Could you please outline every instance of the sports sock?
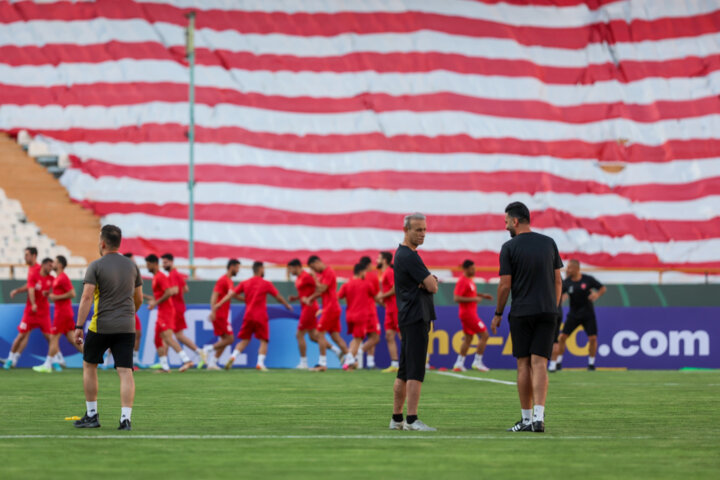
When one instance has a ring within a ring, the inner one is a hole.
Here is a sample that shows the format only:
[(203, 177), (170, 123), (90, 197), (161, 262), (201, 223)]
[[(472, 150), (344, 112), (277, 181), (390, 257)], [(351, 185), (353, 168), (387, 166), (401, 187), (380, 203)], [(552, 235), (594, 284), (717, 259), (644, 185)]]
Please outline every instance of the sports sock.
[(532, 414), (532, 409), (521, 409), (521, 415), (523, 424), (527, 424), (531, 422)]
[(121, 417), (120, 421), (127, 420), (131, 420), (131, 417), (132, 407), (121, 407)]
[(549, 370), (553, 370), (556, 369), (556, 361), (550, 361), (548, 367)]
[(62, 353), (63, 352), (58, 351), (54, 358), (54, 361), (61, 364), (64, 363), (64, 357)]
[(326, 355), (320, 355), (318, 361), (318, 365), (323, 366), (327, 366), (327, 359)]
[(258, 354), (257, 361), (257, 365), (263, 367), (265, 366), (265, 363), (266, 355), (262, 354)]
[(165, 354), (165, 356), (160, 356), (159, 358), (159, 362), (161, 365), (163, 370), (170, 370), (169, 361), (168, 363), (168, 358)]
[(198, 347), (198, 348), (195, 349), (195, 352), (199, 357), (203, 351), (202, 349)]
[(210, 367), (214, 367), (217, 366), (218, 359), (217, 358), (214, 351), (208, 356), (208, 364)]
[(396, 360), (392, 360), (391, 363), (391, 367), (398, 368), (399, 368), (399, 362)]
[(140, 363), (139, 358), (139, 351), (134, 351), (133, 354), (133, 363)]
[(398, 422), (402, 422), (403, 420), (403, 415), (401, 414), (393, 414), (392, 417), (393, 421)]
[(97, 415), (97, 401), (94, 401), (90, 402), (86, 401), (86, 409), (87, 415), (91, 417)]
[(476, 354), (475, 356), (474, 363), (478, 364), (482, 364), (483, 354)]
[(375, 362), (374, 355), (368, 355), (367, 358), (367, 367), (370, 368), (375, 368)]
[(563, 355), (558, 355), (556, 361), (559, 364), (561, 364), (563, 359)]
[(186, 352), (184, 350), (180, 350), (180, 352), (178, 352), (178, 354), (182, 362), (185, 363), (190, 362), (190, 359)]
[(301, 357), (300, 360), (300, 366), (307, 366), (307, 357)]
[(463, 366), (465, 358), (463, 355), (458, 355), (458, 356), (454, 365), (454, 367), (459, 367)]
[(536, 405), (535, 407), (534, 405), (533, 417), (533, 421), (544, 421), (544, 406)]
[(331, 345), (331, 349), (336, 355), (340, 356), (342, 352), (340, 348), (334, 345)]
[(353, 357), (351, 353), (348, 353), (345, 358), (345, 363), (350, 365), (354, 363), (355, 362), (355, 358)]
[(588, 360), (588, 365), (593, 366), (595, 365), (595, 357), (590, 357), (589, 355)]
[(19, 352), (15, 352), (11, 355), (13, 355), (12, 362), (13, 360), (13, 365), (16, 365), (18, 362), (21, 355), (21, 353)]
[(407, 415), (406, 420), (407, 423), (409, 424), (413, 424), (418, 418), (418, 416), (416, 415)]
[(48, 355), (45, 360), (43, 364), (43, 367), (50, 368), (52, 365), (53, 360), (54, 356), (52, 357)]

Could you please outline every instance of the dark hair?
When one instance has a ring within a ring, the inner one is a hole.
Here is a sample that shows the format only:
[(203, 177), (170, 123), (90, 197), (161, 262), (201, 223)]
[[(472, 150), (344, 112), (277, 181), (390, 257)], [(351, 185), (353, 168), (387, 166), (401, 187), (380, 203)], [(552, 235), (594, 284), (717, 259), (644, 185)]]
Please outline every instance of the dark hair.
[(467, 259), (463, 261), (462, 266), (463, 269), (466, 269), (474, 265), (474, 263), (472, 260), (468, 259)]
[(307, 263), (307, 265), (310, 265), (315, 262), (320, 260), (320, 258), (316, 255), (312, 255), (308, 258)]
[(362, 256), (359, 260), (358, 264), (362, 264), (366, 267), (368, 265), (372, 263), (372, 262), (369, 256)]
[(67, 266), (67, 258), (61, 255), (57, 255), (56, 258), (57, 262), (61, 264), (63, 268), (66, 268)]
[(119, 248), (121, 243), (122, 237), (122, 233), (120, 228), (114, 225), (107, 224), (103, 226), (101, 230), (101, 237), (109, 248), (114, 249)]
[(147, 263), (158, 263), (159, 259), (158, 258), (155, 254), (150, 254), (144, 258)]
[(354, 265), (353, 272), (354, 275), (358, 275), (360, 274), (366, 269), (367, 265), (362, 263), (358, 263)]
[(380, 256), (385, 260), (388, 265), (392, 266), (393, 254), (390, 252), (386, 251), (382, 251), (381, 253), (380, 251)]
[(38, 251), (36, 247), (30, 246), (28, 247), (26, 247), (25, 250), (29, 252), (32, 255), (36, 256), (38, 255)]
[(131, 252), (127, 252), (122, 255), (128, 258), (132, 258), (133, 257), (133, 253)]
[(575, 259), (571, 259), (567, 261), (569, 262), (567, 263), (575, 263), (579, 268), (580, 264), (579, 260)]
[(512, 218), (517, 219), (519, 223), (530, 223), (530, 214), (529, 210), (526, 205), (521, 202), (512, 202), (506, 207), (505, 212)]
[(297, 266), (301, 267), (302, 265), (301, 261), (299, 259), (295, 258), (291, 260), (287, 263), (288, 267), (293, 267)]
[(232, 258), (227, 262), (227, 264), (226, 268), (229, 269), (234, 266), (238, 265), (242, 264), (241, 263), (238, 259)]
[(53, 260), (51, 258), (47, 257), (46, 257), (42, 260), (41, 264), (43, 265), (47, 263), (53, 263)]
[(170, 253), (166, 253), (162, 255), (161, 258), (164, 259), (171, 261), (172, 261), (174, 260), (174, 256)]
[(259, 261), (255, 261), (252, 266), (253, 273), (257, 273), (262, 267), (263, 269), (263, 262)]

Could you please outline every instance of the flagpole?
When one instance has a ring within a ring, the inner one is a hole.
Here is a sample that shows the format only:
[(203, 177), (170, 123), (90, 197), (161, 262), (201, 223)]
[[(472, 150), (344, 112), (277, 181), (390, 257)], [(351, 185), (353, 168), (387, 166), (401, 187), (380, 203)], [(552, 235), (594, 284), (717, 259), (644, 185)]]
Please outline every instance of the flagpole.
[(191, 279), (195, 277), (194, 260), (194, 189), (195, 185), (194, 162), (195, 125), (194, 118), (195, 96), (194, 86), (195, 56), (194, 38), (195, 28), (195, 12), (191, 11), (186, 16), (188, 19), (188, 27), (186, 33), (186, 53), (189, 64), (189, 126), (187, 135), (189, 143), (189, 158), (188, 181), (189, 200), (188, 205), (189, 244), (188, 255), (190, 274)]

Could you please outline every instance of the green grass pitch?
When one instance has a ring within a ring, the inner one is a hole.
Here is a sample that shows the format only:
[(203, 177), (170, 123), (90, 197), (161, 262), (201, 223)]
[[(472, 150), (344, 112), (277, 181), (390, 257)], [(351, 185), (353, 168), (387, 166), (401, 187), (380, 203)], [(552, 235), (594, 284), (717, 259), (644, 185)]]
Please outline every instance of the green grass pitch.
[[(520, 417), (514, 385), (467, 380), (429, 372), (424, 388), (419, 417), (440, 431), (425, 434), (387, 430), (391, 409), (393, 375), (376, 371), (316, 373), (278, 370), (263, 373), (248, 369), (225, 372), (192, 371), (167, 375), (138, 372), (132, 432), (116, 432), (120, 410), (117, 378), (113, 371), (100, 372), (99, 410), (102, 429), (77, 431), (65, 417), (84, 413), (80, 370), (49, 374), (17, 370), (0, 372), (0, 479), (152, 478), (156, 479), (205, 478), (418, 479), (504, 478), (521, 479), (716, 478), (720, 467), (719, 409), (720, 372), (604, 372), (566, 371), (551, 375), (545, 434), (504, 432)], [(468, 377), (514, 381), (513, 371), (495, 371), (488, 374), (464, 373)]]

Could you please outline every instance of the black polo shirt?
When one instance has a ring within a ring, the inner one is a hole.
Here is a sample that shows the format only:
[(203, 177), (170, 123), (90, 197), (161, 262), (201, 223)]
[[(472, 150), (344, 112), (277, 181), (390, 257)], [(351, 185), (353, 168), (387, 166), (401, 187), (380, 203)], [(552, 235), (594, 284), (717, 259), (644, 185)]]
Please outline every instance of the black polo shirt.
[(394, 275), (399, 326), (407, 326), (421, 321), (428, 322), (436, 319), (434, 307), (433, 294), (418, 286), (431, 274), (417, 252), (406, 246), (400, 244), (394, 255)]

